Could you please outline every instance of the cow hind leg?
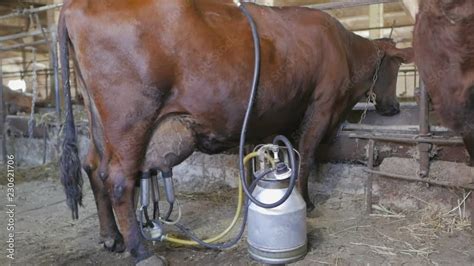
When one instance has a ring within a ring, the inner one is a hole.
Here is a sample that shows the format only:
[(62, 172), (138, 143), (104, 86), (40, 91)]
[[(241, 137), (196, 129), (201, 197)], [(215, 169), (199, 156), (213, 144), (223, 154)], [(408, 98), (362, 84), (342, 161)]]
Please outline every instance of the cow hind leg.
[(110, 165), (110, 170), (109, 175), (105, 182), (105, 186), (108, 190), (114, 212), (117, 217), (117, 221), (126, 244), (126, 248), (137, 261), (141, 261), (153, 255), (146, 249), (139, 231), (139, 229), (135, 214), (134, 202), (135, 184), (136, 176), (130, 173), (131, 168), (125, 168), (119, 162), (113, 161)]
[(85, 163), (83, 167), (89, 179), (94, 196), (98, 213), (100, 229), (100, 240), (106, 250), (119, 253), (124, 251), (125, 249), (123, 238), (118, 229), (114, 216), (111, 202), (103, 182), (99, 177), (97, 165), (100, 159), (93, 146), (91, 146)]
[[(141, 235), (139, 225), (136, 218), (134, 201), (135, 187), (138, 172), (136, 168), (136, 157), (131, 153), (126, 151), (133, 151), (133, 147), (137, 147), (138, 143), (127, 143), (127, 145), (116, 158), (120, 158), (120, 160), (112, 160), (109, 165), (109, 175), (105, 182), (120, 229), (125, 241), (127, 249), (138, 262), (142, 261), (148, 258), (152, 255), (145, 247), (143, 239)], [(172, 117), (162, 121), (155, 130), (150, 140), (146, 154), (146, 159), (140, 171), (145, 172), (151, 170), (159, 170), (164, 172), (171, 171), (172, 167), (184, 160), (194, 151), (195, 143), (194, 134), (190, 126), (188, 119), (181, 117)]]

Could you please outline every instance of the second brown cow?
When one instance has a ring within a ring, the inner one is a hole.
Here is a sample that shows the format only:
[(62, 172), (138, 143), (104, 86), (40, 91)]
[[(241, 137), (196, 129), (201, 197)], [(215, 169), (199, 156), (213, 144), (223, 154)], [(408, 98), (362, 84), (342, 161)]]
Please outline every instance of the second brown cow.
[[(462, 136), (467, 150), (470, 156), (470, 166), (474, 167), (474, 1), (468, 0), (422, 0), (420, 4), (420, 11), (418, 15), (415, 28), (414, 45), (416, 57), (416, 63), (419, 69), (421, 77), (426, 84), (426, 88), (432, 100), (434, 109), (444, 125), (450, 128)], [(474, 228), (474, 199), (471, 199), (471, 221)], [(474, 183), (474, 169), (471, 177)]]

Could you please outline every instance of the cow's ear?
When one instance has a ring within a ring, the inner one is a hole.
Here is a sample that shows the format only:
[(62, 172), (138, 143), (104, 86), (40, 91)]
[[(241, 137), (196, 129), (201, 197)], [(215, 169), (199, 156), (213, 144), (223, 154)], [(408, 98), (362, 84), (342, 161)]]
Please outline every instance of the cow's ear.
[(391, 47), (387, 47), (385, 51), (388, 56), (393, 57), (400, 59), (402, 63), (406, 64), (413, 63), (414, 61), (414, 49), (410, 47), (411, 48), (406, 48), (400, 49), (393, 46)]

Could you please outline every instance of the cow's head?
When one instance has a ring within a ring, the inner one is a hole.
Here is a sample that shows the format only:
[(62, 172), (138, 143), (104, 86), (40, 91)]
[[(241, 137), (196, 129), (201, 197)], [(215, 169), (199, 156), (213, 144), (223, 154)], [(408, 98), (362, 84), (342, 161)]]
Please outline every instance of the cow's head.
[(400, 113), (400, 105), (396, 94), (398, 74), (400, 66), (403, 62), (405, 64), (413, 62), (414, 56), (413, 48), (409, 48), (401, 49), (397, 48), (395, 42), (390, 39), (381, 39), (374, 42), (384, 55), (381, 62), (377, 81), (374, 88), (374, 91), (376, 95), (376, 110), (380, 115), (391, 116)]
[(450, 23), (455, 24), (460, 21), (467, 18), (471, 17), (474, 13), (474, 1), (470, 0), (423, 0), (420, 4), (420, 11), (430, 12), (440, 17), (445, 17)]

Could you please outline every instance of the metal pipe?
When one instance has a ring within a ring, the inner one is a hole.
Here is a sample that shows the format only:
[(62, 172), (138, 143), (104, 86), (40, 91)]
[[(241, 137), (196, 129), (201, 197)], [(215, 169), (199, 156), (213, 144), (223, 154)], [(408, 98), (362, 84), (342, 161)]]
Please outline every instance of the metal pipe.
[(19, 16), (24, 16), (29, 15), (35, 13), (47, 11), (53, 9), (59, 8), (59, 7), (63, 6), (63, 2), (58, 4), (47, 5), (40, 7), (36, 8), (32, 8), (20, 10), (17, 11), (6, 15), (0, 16), (0, 20), (7, 19)]
[(47, 146), (47, 125), (45, 124), (44, 123), (43, 128), (43, 159), (42, 164), (44, 165), (46, 164), (47, 148), (48, 144)]
[(350, 0), (352, 1), (340, 2), (336, 2), (326, 3), (320, 4), (306, 5), (306, 7), (309, 7), (322, 10), (326, 10), (337, 9), (354, 7), (361, 6), (376, 4), (389, 3), (399, 2), (399, 0)]
[(32, 46), (36, 46), (45, 44), (49, 43), (45, 40), (42, 40), (33, 42), (30, 43), (20, 44), (9, 46), (0, 46), (0, 51), (8, 51), (23, 48)]
[[(387, 126), (383, 126), (363, 124), (355, 124), (349, 123), (343, 125), (343, 131), (368, 131), (372, 132), (374, 131), (379, 133), (383, 133), (406, 132), (419, 134), (420, 130), (419, 131), (419, 126), (415, 125), (407, 125)], [(446, 134), (452, 134), (450, 130), (447, 128), (439, 126), (431, 126), (431, 132), (435, 133)], [(354, 109), (357, 110), (359, 109)]]
[(43, 36), (43, 39), (47, 41), (48, 42), (49, 42), (48, 35), (48, 33), (47, 33), (45, 28), (41, 26), (41, 22), (38, 14), (36, 13), (35, 12), (34, 16), (37, 26), (38, 27), (39, 27), (41, 32)]
[(412, 24), (401, 24), (403, 25), (387, 26), (382, 26), (372, 27), (354, 28), (349, 28), (350, 31), (356, 32), (363, 31), (378, 30), (394, 28), (401, 28), (410, 27), (414, 27), (414, 25)]
[(44, 76), (45, 80), (45, 93), (47, 100), (49, 97), (50, 86), (52, 89), (52, 85), (50, 83), (50, 79), (45, 70), (43, 70), (41, 76)]
[(150, 173), (146, 173), (145, 175), (144, 173), (140, 180), (140, 203), (141, 207), (145, 207), (145, 208), (149, 206), (150, 198), (150, 182), (151, 177)]
[(414, 73), (414, 87), (416, 90), (417, 86), (417, 70), (415, 70)]
[(409, 92), (407, 90), (408, 86), (407, 73), (408, 72), (402, 72), (404, 75), (404, 93), (405, 95)]
[(0, 42), (1, 42), (18, 39), (35, 36), (43, 34), (41, 30), (35, 30), (37, 31), (29, 32), (25, 32), (9, 35), (0, 36)]
[(443, 187), (452, 188), (458, 189), (461, 188), (472, 190), (474, 190), (474, 185), (469, 184), (457, 185), (445, 182), (438, 181), (427, 179), (429, 178), (420, 178), (407, 176), (379, 171), (367, 169), (365, 171), (370, 174), (372, 174), (381, 177), (397, 179), (412, 182), (420, 182)]
[(30, 139), (33, 138), (35, 125), (36, 123), (34, 113), (35, 115), (35, 107), (37, 99), (37, 84), (38, 86), (37, 79), (37, 66), (36, 61), (37, 55), (36, 50), (35, 48), (31, 48), (32, 56), (33, 57), (32, 62), (33, 77), (32, 78), (32, 100), (30, 118), (28, 124), (28, 134)]
[[(4, 77), (12, 77), (20, 75), (23, 76), (31, 76), (33, 72), (30, 70), (25, 71), (21, 70), (22, 71), (11, 71), (5, 72), (3, 73)], [(54, 73), (54, 68), (52, 67), (50, 68), (48, 68), (42, 69), (43, 74), (46, 75), (53, 75)], [(71, 68), (70, 73), (73, 74), (74, 72), (73, 68), (72, 70)], [(61, 67), (57, 70), (61, 71)], [(50, 62), (49, 60), (46, 62)]]
[[(16, 66), (19, 64), (16, 62), (13, 62), (9, 63), (3, 64), (3, 66)], [(44, 60), (39, 60), (36, 62), (40, 63), (44, 63), (49, 62), (50, 59), (42, 59)], [(11, 72), (4, 72), (7, 73), (13, 73)]]
[[(421, 87), (420, 98), (420, 137), (430, 137), (429, 112), (429, 108), (428, 95), (424, 83), (422, 83), (420, 87)], [(420, 165), (419, 174), (422, 177), (426, 177), (429, 175), (430, 165), (430, 155), (431, 145), (428, 143), (420, 143), (418, 147), (419, 151), (419, 161)]]
[(431, 144), (455, 146), (460, 146), (464, 144), (461, 138), (449, 138), (451, 139), (444, 138), (422, 137), (415, 138), (399, 137), (381, 136), (377, 136), (366, 134), (363, 135), (359, 134), (355, 134), (353, 133), (348, 135), (350, 138), (363, 139), (370, 139), (379, 141), (390, 142), (402, 143), (415, 144)]

